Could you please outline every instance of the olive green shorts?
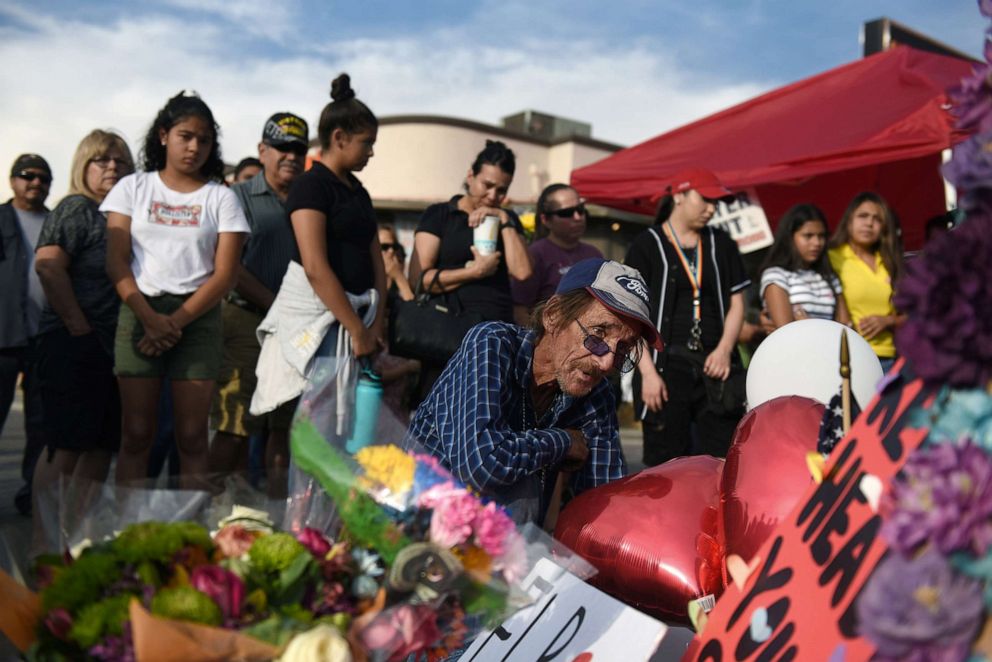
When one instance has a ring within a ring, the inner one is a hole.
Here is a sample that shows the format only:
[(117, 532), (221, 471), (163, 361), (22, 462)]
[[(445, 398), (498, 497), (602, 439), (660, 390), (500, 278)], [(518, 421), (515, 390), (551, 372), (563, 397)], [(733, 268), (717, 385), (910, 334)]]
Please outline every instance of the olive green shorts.
[[(148, 356), (138, 350), (137, 345), (144, 335), (143, 326), (129, 306), (121, 304), (115, 341), (115, 374), (120, 377), (169, 378), (175, 380), (216, 380), (219, 374), (222, 358), (222, 337), (220, 305), (215, 306), (183, 328), (180, 342), (159, 356)], [(170, 315), (191, 295), (164, 295), (146, 298), (152, 309), (161, 314)]]
[(248, 412), (257, 381), (255, 370), (261, 349), (255, 332), (263, 318), (260, 314), (247, 310), (225, 300), (222, 304), (223, 334), (223, 362), (210, 415), (211, 427), (219, 431), (242, 437), (271, 430), (288, 430), (295, 412), (297, 399), (282, 405), (272, 412), (256, 417)]

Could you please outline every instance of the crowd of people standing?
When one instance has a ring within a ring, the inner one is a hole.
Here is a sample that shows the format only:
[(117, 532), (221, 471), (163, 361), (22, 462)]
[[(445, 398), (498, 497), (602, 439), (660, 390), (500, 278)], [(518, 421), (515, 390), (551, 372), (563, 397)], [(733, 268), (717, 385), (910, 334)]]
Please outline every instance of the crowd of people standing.
[[(167, 100), (144, 137), (137, 164), (124, 140), (112, 131), (94, 130), (81, 141), (73, 158), (68, 193), (51, 212), (45, 206), (52, 179), (47, 161), (35, 154), (21, 155), (11, 168), (12, 201), (0, 206), (0, 270), (6, 284), (0, 305), (0, 430), (19, 376), (23, 376), (26, 436), (18, 509), (31, 512), (31, 485), (43, 490), (61, 476), (104, 482), (116, 453), (116, 481), (122, 485), (145, 479), (161, 416), (163, 391), (170, 397), (181, 488), (213, 488), (203, 478), (247, 471), (251, 444), (261, 444), (268, 494), (285, 497), (290, 425), (302, 389), (278, 378), (285, 366), (273, 364), (262, 340), (292, 320), (320, 331), (304, 343), (305, 357), (340, 356), (372, 359), (393, 392), (386, 400), (403, 417), (406, 397), (440, 406), (439, 378), (447, 390), (457, 378), (442, 365), (388, 354), (387, 309), (420, 295), (443, 298), (480, 322), (537, 326), (537, 338), (512, 337), (527, 350), (563, 320), (580, 320), (579, 343), (604, 366), (588, 368), (586, 377), (633, 370), (636, 415), (643, 427), (645, 464), (654, 465), (691, 452), (724, 456), (744, 407), (744, 365), (737, 349), (745, 319), (745, 290), (751, 283), (736, 245), (726, 232), (708, 225), (721, 199), (731, 194), (711, 172), (696, 168), (677, 174), (661, 195), (655, 222), (632, 242), (620, 272), (583, 238), (589, 217), (583, 198), (568, 184), (550, 184), (536, 201), (537, 238), (529, 244), (519, 217), (504, 206), (517, 164), (513, 151), (500, 141), (488, 141), (466, 170), (462, 193), (426, 208), (419, 222), (409, 263), (393, 228), (377, 224), (371, 196), (356, 176), (373, 157), (379, 122), (342, 73), (332, 84), (332, 98), (320, 115), (317, 136), (322, 155), (305, 171), (310, 132), (306, 121), (291, 112), (274, 113), (263, 125), (257, 156), (239, 162), (231, 187), (224, 184), (217, 123), (204, 100), (185, 91)], [(880, 196), (866, 192), (854, 198), (829, 242), (827, 218), (814, 204), (796, 205), (783, 216), (759, 274), (763, 328), (768, 332), (797, 319), (824, 318), (851, 325), (866, 338), (886, 366), (896, 357), (891, 332), (902, 320), (890, 301), (902, 258), (896, 218)], [(587, 329), (580, 308), (557, 318), (558, 295), (593, 289), (601, 327)], [(599, 271), (631, 284), (644, 299), (616, 307)], [(472, 233), (489, 216), (498, 222), (495, 251), (480, 252)], [(555, 461), (585, 462), (587, 442), (569, 434)], [(634, 322), (635, 335), (609, 345), (609, 311)], [(536, 412), (552, 411), (556, 396), (533, 391)], [(510, 327), (491, 327), (485, 342), (507, 342)], [(616, 407), (613, 397), (597, 390), (595, 411)], [(615, 477), (624, 463), (612, 459), (606, 480)], [(588, 281), (566, 276), (579, 262)], [(526, 420), (528, 400), (514, 399)]]

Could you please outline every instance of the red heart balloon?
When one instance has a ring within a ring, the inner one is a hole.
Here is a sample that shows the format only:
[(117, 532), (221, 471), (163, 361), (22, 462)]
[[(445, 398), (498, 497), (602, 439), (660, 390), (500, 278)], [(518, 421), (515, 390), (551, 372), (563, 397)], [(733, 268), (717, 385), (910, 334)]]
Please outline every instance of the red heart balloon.
[(561, 511), (554, 536), (595, 566), (598, 572), (589, 583), (639, 609), (667, 621), (688, 622), (687, 605), (689, 601), (721, 590), (723, 555), (718, 539), (718, 486), (723, 460), (707, 456), (682, 457), (585, 492), (574, 499)]
[(728, 555), (737, 554), (747, 563), (769, 536), (777, 524), (789, 514), (812, 480), (807, 464), (807, 453), (816, 450), (819, 427), (825, 407), (815, 400), (799, 396), (784, 396), (765, 402), (746, 414), (737, 426), (720, 482), (720, 540)]

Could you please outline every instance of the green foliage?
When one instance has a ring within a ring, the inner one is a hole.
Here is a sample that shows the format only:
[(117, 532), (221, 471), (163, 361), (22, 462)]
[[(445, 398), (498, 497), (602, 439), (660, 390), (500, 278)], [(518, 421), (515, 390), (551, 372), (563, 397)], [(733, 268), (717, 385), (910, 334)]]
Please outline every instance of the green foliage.
[(132, 595), (128, 594), (120, 594), (85, 606), (76, 617), (68, 636), (84, 649), (88, 649), (101, 641), (106, 635), (121, 635), (123, 631), (123, 625), (129, 618), (129, 605)]
[(151, 608), (152, 613), (162, 617), (195, 622), (215, 626), (220, 625), (223, 619), (221, 609), (210, 597), (190, 586), (162, 589), (153, 598)]
[(303, 621), (289, 618), (281, 614), (272, 614), (267, 618), (243, 629), (242, 632), (278, 647), (283, 647), (295, 634), (308, 630), (311, 625), (310, 621)]
[(146, 561), (168, 563), (178, 551), (188, 545), (196, 546), (208, 551), (214, 548), (209, 533), (203, 526), (192, 522), (175, 522), (171, 523), (153, 522), (144, 522), (128, 526), (111, 544), (113, 551), (124, 561), (137, 564)]
[(60, 607), (73, 614), (85, 605), (96, 602), (102, 597), (104, 589), (120, 576), (119, 562), (114, 555), (104, 552), (87, 550), (71, 565), (58, 570), (51, 584), (43, 590), (41, 595), (43, 611), (47, 612)]
[(372, 497), (359, 489), (353, 489), (354, 473), (346, 460), (338, 451), (328, 444), (310, 421), (299, 418), (294, 424), (291, 433), (292, 456), (299, 467), (316, 478), (338, 506), (342, 522), (349, 538), (359, 545), (375, 549), (387, 564), (392, 564), (400, 550), (412, 543), (388, 517)]
[(280, 532), (260, 537), (254, 541), (248, 553), (249, 558), (252, 568), (264, 573), (278, 573), (288, 568), (302, 554), (309, 556), (309, 551), (289, 533)]

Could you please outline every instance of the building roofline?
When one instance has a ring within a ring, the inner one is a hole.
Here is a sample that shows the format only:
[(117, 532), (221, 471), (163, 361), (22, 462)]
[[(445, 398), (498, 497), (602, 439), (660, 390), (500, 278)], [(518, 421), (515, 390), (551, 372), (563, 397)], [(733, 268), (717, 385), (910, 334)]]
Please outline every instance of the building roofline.
[(549, 140), (501, 127), (471, 120), (437, 115), (432, 115), (410, 114), (412, 115), (396, 115), (379, 118), (379, 125), (422, 124), (431, 124), (468, 129), (497, 136), (549, 147), (570, 142), (589, 147), (610, 151), (618, 151), (624, 146), (584, 136), (575, 135), (564, 136)]

